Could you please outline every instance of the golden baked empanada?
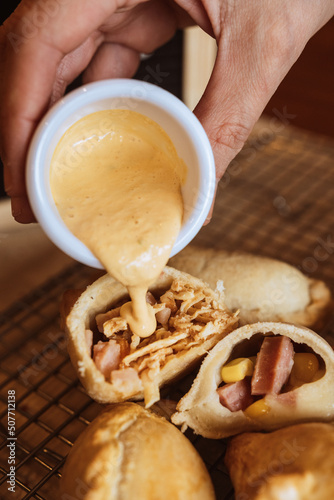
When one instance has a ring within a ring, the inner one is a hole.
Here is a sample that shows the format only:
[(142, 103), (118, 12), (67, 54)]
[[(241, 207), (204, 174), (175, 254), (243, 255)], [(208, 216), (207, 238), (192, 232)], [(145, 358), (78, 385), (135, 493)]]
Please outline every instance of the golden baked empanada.
[[(150, 406), (160, 398), (159, 388), (187, 371), (207, 353), (211, 348), (237, 325), (237, 316), (229, 312), (223, 303), (219, 294), (214, 292), (202, 281), (185, 273), (166, 267), (157, 281), (150, 288), (148, 297), (156, 311), (157, 329), (153, 335), (143, 339), (132, 333), (123, 317), (119, 316), (119, 306), (129, 299), (126, 288), (106, 274), (86, 289), (77, 300), (64, 321), (68, 339), (68, 348), (71, 359), (83, 385), (91, 397), (101, 403), (114, 403), (131, 399), (136, 400), (145, 399), (146, 406)], [(67, 311), (68, 307), (64, 306), (62, 310)]]
[(178, 425), (191, 427), (196, 433), (208, 438), (221, 438), (251, 430), (272, 430), (295, 423), (315, 420), (324, 421), (334, 420), (334, 352), (330, 345), (320, 336), (308, 329), (287, 324), (269, 322), (243, 326), (235, 330), (218, 343), (207, 355), (189, 392), (179, 401), (176, 412), (172, 417), (172, 422)]
[(190, 245), (170, 260), (170, 265), (205, 280), (214, 289), (218, 280), (222, 280), (225, 288), (225, 301), (230, 310), (234, 311), (239, 310), (239, 319), (240, 325), (254, 323), (258, 321), (277, 321), (298, 324), (316, 329), (321, 328), (333, 304), (330, 291), (322, 281), (308, 278), (296, 268), (284, 262), (265, 257), (239, 253), (229, 253), (212, 249), (205, 249)]
[(322, 423), (305, 423), (278, 430), (269, 434), (257, 433), (246, 433), (233, 438), (229, 443), (225, 459), (235, 490), (235, 498), (242, 500), (333, 500), (334, 496), (334, 425)]
[(108, 407), (89, 425), (76, 441), (68, 456), (62, 474), (60, 499), (65, 500), (79, 498), (83, 500), (113, 500), (117, 499), (154, 500), (170, 500), (175, 499), (190, 500), (214, 500), (215, 496), (211, 480), (203, 462), (192, 444), (177, 428), (164, 419), (134, 403), (123, 403)]

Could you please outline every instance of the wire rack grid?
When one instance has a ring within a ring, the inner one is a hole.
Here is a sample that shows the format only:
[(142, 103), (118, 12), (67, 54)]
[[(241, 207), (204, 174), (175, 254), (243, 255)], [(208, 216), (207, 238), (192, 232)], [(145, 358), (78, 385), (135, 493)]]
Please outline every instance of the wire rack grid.
[[(61, 295), (66, 289), (83, 287), (94, 279), (94, 271), (78, 264), (69, 268), (10, 307), (0, 318), (0, 499), (21, 499), (54, 500), (59, 498), (59, 480), (64, 462), (72, 444), (87, 425), (101, 411), (101, 406), (88, 397), (78, 381), (67, 354), (64, 335), (59, 326), (58, 306)], [(244, 149), (230, 166), (219, 186), (213, 220), (208, 226), (202, 229), (196, 239), (197, 244), (231, 251), (241, 250), (284, 260), (297, 267), (309, 276), (323, 279), (334, 291), (334, 218), (332, 209), (334, 196), (333, 141), (307, 134), (291, 128), (285, 128), (277, 134), (269, 124), (259, 134), (254, 134)], [(223, 460), (226, 448), (226, 440), (206, 440), (187, 431), (187, 435), (202, 456), (209, 470), (216, 492), (217, 500), (233, 500), (233, 489)], [(8, 490), (10, 478), (8, 436), (8, 391), (15, 391), (16, 484), (14, 493)], [(166, 394), (176, 400), (187, 391), (193, 376), (189, 376)], [(332, 342), (334, 325), (332, 318), (321, 333)]]

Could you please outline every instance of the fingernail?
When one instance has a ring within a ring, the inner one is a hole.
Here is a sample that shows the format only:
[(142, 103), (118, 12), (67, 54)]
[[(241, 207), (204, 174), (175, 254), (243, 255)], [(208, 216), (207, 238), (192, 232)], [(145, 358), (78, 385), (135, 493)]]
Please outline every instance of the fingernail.
[(28, 201), (25, 197), (14, 197), (11, 199), (12, 215), (17, 222), (24, 223), (28, 223), (35, 222), (36, 220), (32, 211), (30, 205)]
[(21, 204), (22, 199), (18, 197), (14, 197), (11, 199), (12, 215), (15, 219), (21, 215), (22, 213), (22, 202)]
[(8, 161), (7, 163), (4, 158), (2, 158), (2, 162), (4, 167), (4, 185), (6, 193), (7, 193), (9, 197), (12, 190), (12, 184), (11, 167), (10, 169), (11, 165)]

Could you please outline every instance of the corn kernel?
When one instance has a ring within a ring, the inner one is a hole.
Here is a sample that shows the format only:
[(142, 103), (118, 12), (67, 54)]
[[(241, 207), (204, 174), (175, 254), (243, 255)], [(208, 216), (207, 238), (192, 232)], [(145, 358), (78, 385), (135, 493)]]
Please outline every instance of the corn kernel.
[(244, 413), (247, 417), (252, 418), (257, 418), (268, 413), (270, 411), (270, 407), (264, 399), (260, 399), (249, 406), (244, 410)]
[(221, 373), (222, 381), (226, 383), (230, 383), (237, 382), (243, 380), (247, 376), (251, 376), (254, 370), (254, 366), (252, 362), (249, 358), (238, 358), (233, 360), (222, 367)]
[(291, 376), (291, 380), (296, 379), (302, 382), (307, 383), (311, 382), (319, 368), (319, 363), (317, 358), (314, 354), (310, 353), (295, 353), (294, 358), (294, 363), (292, 369)]

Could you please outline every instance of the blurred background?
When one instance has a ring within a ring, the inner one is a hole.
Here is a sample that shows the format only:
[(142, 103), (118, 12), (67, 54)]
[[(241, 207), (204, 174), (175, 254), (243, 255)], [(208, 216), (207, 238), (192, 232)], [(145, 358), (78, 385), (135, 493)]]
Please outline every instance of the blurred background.
[[(291, 125), (334, 138), (334, 36), (334, 17), (310, 40), (301, 56), (285, 78), (264, 110), (264, 116), (274, 116), (277, 111), (281, 113), (285, 110), (295, 117), (290, 121)], [(204, 64), (211, 64), (210, 58), (214, 58), (213, 43), (198, 43), (198, 34), (189, 36), (181, 32), (177, 32), (173, 39), (153, 54), (150, 58), (143, 60), (135, 77), (154, 83), (168, 90), (186, 102), (192, 108), (199, 97), (186, 95), (188, 89), (186, 78), (191, 78), (192, 72), (186, 68), (185, 60), (190, 58), (193, 69), (198, 71), (198, 66)], [(8, 0), (2, 3), (1, 16), (1, 24), (14, 10), (20, 1), (14, 0)], [(0, 197), (5, 197), (3, 182), (3, 167), (0, 161)], [(80, 85), (81, 81), (79, 77), (67, 90), (70, 90)], [(205, 51), (211, 52), (209, 59)]]

